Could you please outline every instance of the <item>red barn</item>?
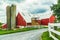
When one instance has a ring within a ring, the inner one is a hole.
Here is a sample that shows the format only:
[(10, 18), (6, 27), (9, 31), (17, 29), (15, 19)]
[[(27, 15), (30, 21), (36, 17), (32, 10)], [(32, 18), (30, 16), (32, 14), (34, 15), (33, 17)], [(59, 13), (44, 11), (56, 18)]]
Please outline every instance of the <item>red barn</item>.
[(2, 27), (3, 29), (7, 28), (7, 24), (3, 24)]
[(22, 17), (20, 13), (19, 12), (16, 18), (16, 25), (19, 26), (26, 26), (26, 22), (23, 17)]
[(49, 19), (49, 23), (54, 23), (55, 19), (56, 19), (55, 16), (52, 15)]
[(41, 21), (41, 25), (48, 25), (49, 21), (48, 17), (47, 19), (42, 19)]
[(41, 22), (42, 25), (48, 25), (48, 23), (54, 23), (55, 19), (55, 16), (52, 15), (50, 18), (42, 19)]

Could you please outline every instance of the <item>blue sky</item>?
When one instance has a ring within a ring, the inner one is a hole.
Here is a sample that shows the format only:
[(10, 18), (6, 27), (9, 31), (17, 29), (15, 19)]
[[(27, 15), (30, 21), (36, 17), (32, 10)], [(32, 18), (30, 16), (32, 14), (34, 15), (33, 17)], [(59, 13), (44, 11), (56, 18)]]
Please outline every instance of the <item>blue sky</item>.
[(56, 4), (56, 1), (58, 0), (0, 0), (0, 21), (4, 23), (6, 23), (6, 7), (7, 5), (16, 4), (17, 6), (17, 14), (19, 12), (26, 11), (30, 13), (34, 13), (32, 14), (36, 13), (35, 14), (39, 13), (43, 13), (51, 11), (50, 8), (50, 7), (52, 4)]

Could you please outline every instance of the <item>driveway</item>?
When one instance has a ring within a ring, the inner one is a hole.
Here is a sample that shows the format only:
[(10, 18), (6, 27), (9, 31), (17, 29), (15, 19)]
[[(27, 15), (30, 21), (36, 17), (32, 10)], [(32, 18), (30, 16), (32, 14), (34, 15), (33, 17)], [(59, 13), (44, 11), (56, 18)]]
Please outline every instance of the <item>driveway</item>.
[(16, 33), (5, 35), (0, 35), (0, 40), (39, 40), (40, 37), (43, 32), (47, 31), (47, 28), (43, 29), (41, 29), (29, 31)]

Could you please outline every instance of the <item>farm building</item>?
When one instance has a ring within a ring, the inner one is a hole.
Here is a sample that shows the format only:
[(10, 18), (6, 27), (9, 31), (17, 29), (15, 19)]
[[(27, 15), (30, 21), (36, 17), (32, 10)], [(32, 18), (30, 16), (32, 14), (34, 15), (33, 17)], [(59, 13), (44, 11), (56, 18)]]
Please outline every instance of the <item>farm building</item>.
[[(18, 13), (16, 17), (16, 23), (17, 27), (26, 26), (30, 25), (31, 26), (36, 24), (37, 26), (37, 24), (40, 25), (48, 25), (49, 22), (53, 23), (55, 19), (55, 15), (54, 17), (53, 14), (49, 13), (50, 14), (44, 14), (38, 15), (40, 14), (34, 15), (30, 14), (25, 12), (26, 13)], [(34, 20), (34, 17), (36, 17), (40, 18), (34, 21), (33, 22), (32, 17)], [(4, 28), (5, 28), (7, 24), (5, 25), (1, 26)]]
[(24, 19), (20, 14), (19, 12), (16, 18), (16, 25), (19, 26), (26, 26), (26, 21)]

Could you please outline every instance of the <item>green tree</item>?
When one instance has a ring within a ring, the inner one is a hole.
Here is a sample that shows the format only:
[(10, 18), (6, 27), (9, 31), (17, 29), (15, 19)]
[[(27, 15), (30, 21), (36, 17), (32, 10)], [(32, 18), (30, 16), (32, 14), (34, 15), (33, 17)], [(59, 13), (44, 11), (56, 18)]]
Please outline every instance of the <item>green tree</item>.
[(2, 28), (2, 24), (4, 23), (0, 23), (0, 28)]
[[(53, 10), (55, 16), (57, 16), (57, 21), (60, 22), (60, 0), (58, 0), (58, 3), (57, 4), (53, 4), (53, 7), (52, 5), (51, 10)], [(55, 20), (55, 22), (56, 22), (56, 21)]]
[[(55, 16), (57, 16), (56, 20), (54, 21), (57, 22), (57, 21), (60, 22), (60, 0), (58, 0), (58, 3), (53, 5), (51, 8), (51, 10), (53, 10)], [(57, 30), (57, 26), (54, 26), (54, 29)], [(54, 36), (57, 37), (57, 35)]]

